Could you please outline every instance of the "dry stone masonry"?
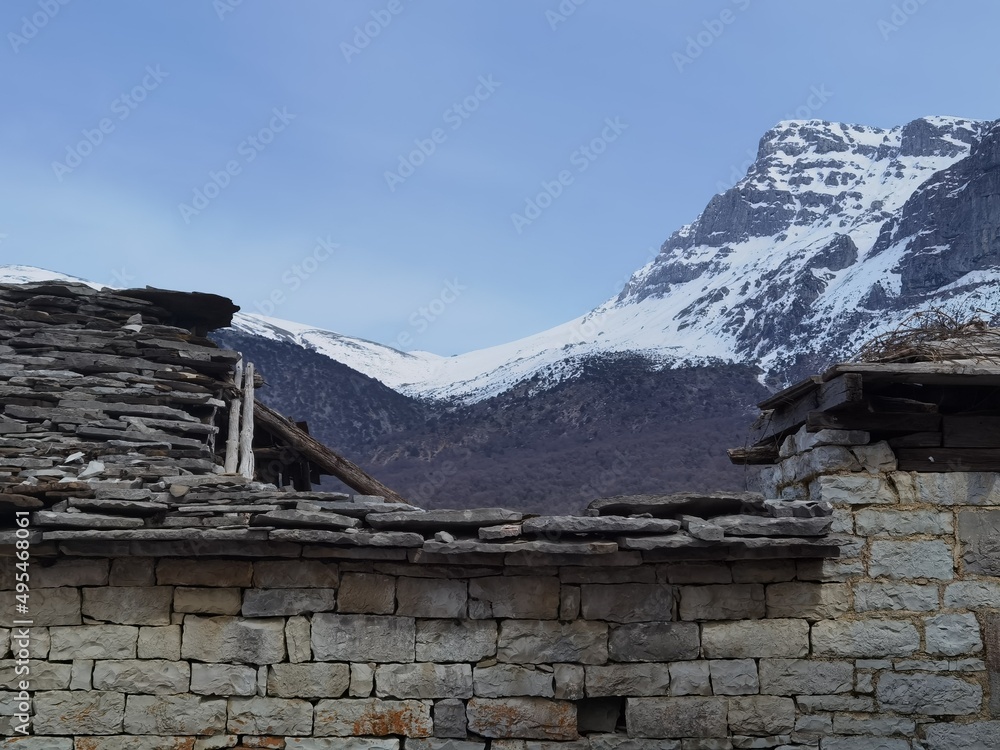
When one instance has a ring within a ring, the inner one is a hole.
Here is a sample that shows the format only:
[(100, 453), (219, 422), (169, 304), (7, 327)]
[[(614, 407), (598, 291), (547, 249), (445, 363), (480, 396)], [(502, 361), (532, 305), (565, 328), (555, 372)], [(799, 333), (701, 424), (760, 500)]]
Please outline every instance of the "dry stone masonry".
[[(719, 750), (764, 748), (830, 750), (938, 750), (1000, 748), (1000, 478), (991, 472), (901, 472), (893, 447), (868, 431), (788, 429), (773, 463), (759, 472), (760, 493), (620, 497), (595, 500), (580, 516), (532, 517), (505, 509), (423, 510), (376, 496), (296, 490), (223, 472), (216, 435), (232, 392), (225, 381), (238, 355), (213, 348), (194, 329), (219, 324), (226, 307), (198, 320), (192, 300), (160, 293), (83, 291), (70, 284), (0, 289), (0, 726), (2, 750), (216, 750), (222, 748), (308, 750)], [(17, 627), (16, 513), (29, 513), (31, 637)], [(22, 735), (17, 683), (24, 665), (30, 670), (29, 735)]]

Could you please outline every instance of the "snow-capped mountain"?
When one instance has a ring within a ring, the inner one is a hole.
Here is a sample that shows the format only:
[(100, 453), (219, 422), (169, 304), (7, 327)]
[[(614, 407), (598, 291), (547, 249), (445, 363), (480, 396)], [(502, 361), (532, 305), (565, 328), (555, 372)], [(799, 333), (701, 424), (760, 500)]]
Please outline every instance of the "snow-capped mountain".
[(996, 167), (1000, 159), (1000, 125), (949, 117), (926, 117), (892, 130), (814, 120), (781, 122), (761, 138), (756, 161), (737, 185), (712, 198), (702, 215), (670, 236), (655, 259), (636, 272), (620, 294), (579, 319), (517, 341), (449, 358), (422, 352), (404, 353), (382, 345), (293, 323), (241, 314), (234, 325), (244, 332), (307, 346), (410, 396), (476, 402), (502, 392), (533, 376), (555, 381), (575, 372), (591, 357), (640, 354), (659, 366), (725, 361), (759, 365), (772, 384), (800, 376), (819, 362), (849, 355), (859, 344), (931, 304), (965, 312), (995, 308), (1000, 300), (1000, 192)]

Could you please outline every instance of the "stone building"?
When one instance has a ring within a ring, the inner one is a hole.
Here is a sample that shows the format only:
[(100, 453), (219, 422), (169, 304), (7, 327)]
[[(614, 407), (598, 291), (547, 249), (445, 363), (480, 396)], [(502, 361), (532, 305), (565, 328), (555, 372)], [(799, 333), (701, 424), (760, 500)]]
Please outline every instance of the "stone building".
[[(505, 509), (421, 511), (392, 494), (332, 494), (311, 488), (317, 472), (374, 487), (292, 424), (264, 411), (249, 435), (233, 406), (241, 392), (232, 370), (240, 356), (214, 348), (204, 334), (228, 323), (234, 307), (220, 298), (146, 290), (98, 291), (65, 283), (0, 288), (0, 748), (23, 750), (207, 750), (221, 748), (316, 750), (705, 750), (740, 748), (871, 750), (1000, 748), (1000, 487), (985, 446), (956, 446), (992, 429), (946, 418), (988, 418), (990, 394), (960, 390), (992, 387), (989, 364), (942, 366), (929, 376), (901, 366), (831, 372), (765, 402), (768, 420), (758, 443), (737, 457), (757, 463), (761, 492), (596, 499), (581, 516), (531, 517)], [(255, 460), (234, 471), (231, 435), (240, 431)], [(891, 391), (922, 384), (932, 386), (923, 400)], [(904, 403), (924, 421), (891, 417)]]

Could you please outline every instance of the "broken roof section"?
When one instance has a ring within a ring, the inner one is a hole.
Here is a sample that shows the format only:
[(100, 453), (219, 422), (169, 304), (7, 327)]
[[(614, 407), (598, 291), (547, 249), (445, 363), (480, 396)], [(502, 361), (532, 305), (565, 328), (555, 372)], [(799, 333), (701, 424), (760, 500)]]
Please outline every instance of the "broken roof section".
[[(831, 523), (829, 503), (768, 500), (753, 493), (622, 497), (595, 501), (583, 516), (533, 517), (502, 509), (420, 511), (307, 434), (306, 430), (255, 400), (250, 410), (255, 471), (225, 473), (226, 436), (235, 400), (254, 389), (240, 391), (233, 370), (241, 355), (218, 348), (203, 335), (229, 323), (237, 307), (223, 297), (154, 290), (99, 291), (69, 282), (0, 286), (0, 528), (12, 529), (16, 511), (31, 511), (33, 553), (165, 556), (192, 555), (390, 559), (420, 562), (463, 562), (466, 556), (508, 564), (535, 564), (541, 557), (570, 564), (597, 556), (604, 565), (628, 565), (657, 560), (835, 556), (837, 541), (825, 537)], [(316, 473), (334, 474), (364, 494), (352, 495), (314, 491), (309, 480)], [(0, 532), (0, 544), (12, 542), (12, 531)]]

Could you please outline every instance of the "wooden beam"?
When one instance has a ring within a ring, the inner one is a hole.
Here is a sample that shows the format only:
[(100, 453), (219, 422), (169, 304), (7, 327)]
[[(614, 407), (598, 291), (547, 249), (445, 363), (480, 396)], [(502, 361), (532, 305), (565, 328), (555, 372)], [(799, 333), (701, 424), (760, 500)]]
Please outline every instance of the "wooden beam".
[(243, 382), (242, 411), (239, 445), (240, 459), (238, 473), (248, 479), (252, 480), (255, 472), (255, 462), (252, 445), (254, 434), (254, 406), (255, 400), (254, 391), (255, 387), (254, 368), (253, 363), (246, 363)]
[(807, 431), (816, 432), (824, 429), (845, 430), (860, 430), (872, 432), (898, 432), (902, 433), (925, 432), (935, 432), (940, 430), (941, 416), (937, 414), (921, 413), (879, 413), (864, 411), (825, 412), (815, 411), (808, 414), (806, 422)]
[(943, 437), (942, 445), (947, 448), (1000, 448), (1000, 417), (976, 415), (971, 416), (961, 415), (945, 415), (943, 419), (942, 429)]
[(957, 361), (906, 363), (844, 363), (833, 366), (821, 376), (824, 383), (846, 373), (862, 374), (866, 383), (880, 383), (884, 382), (929, 384), (940, 385), (1000, 385), (1000, 364), (993, 364), (979, 360), (961, 360)]
[(862, 378), (859, 374), (848, 373), (823, 383), (816, 389), (808, 393), (798, 401), (785, 407), (775, 409), (765, 419), (764, 433), (756, 440), (756, 445), (763, 445), (766, 441), (775, 442), (797, 430), (805, 423), (811, 412), (829, 410), (860, 403), (863, 399)]
[(289, 420), (260, 402), (254, 402), (254, 413), (257, 423), (264, 429), (270, 432), (324, 472), (336, 477), (353, 489), (363, 494), (383, 496), (387, 502), (410, 504), (404, 498), (369, 475), (361, 468), (349, 460), (340, 456), (329, 448), (298, 428)]
[(794, 402), (818, 388), (821, 381), (819, 376), (811, 376), (781, 391), (758, 403), (757, 406), (763, 411), (774, 409)]
[(942, 472), (1000, 471), (1000, 448), (902, 448), (895, 450), (899, 471)]
[(768, 445), (754, 446), (747, 448), (731, 448), (726, 451), (732, 463), (739, 465), (765, 465), (778, 463), (779, 458), (778, 447), (773, 444)]
[(226, 446), (224, 469), (226, 474), (234, 474), (238, 471), (239, 455), (239, 427), (241, 410), (242, 368), (242, 359), (235, 365), (234, 378), (235, 392), (230, 403), (228, 432)]
[(941, 447), (943, 437), (940, 432), (917, 432), (890, 438), (887, 441), (891, 448), (932, 448)]

